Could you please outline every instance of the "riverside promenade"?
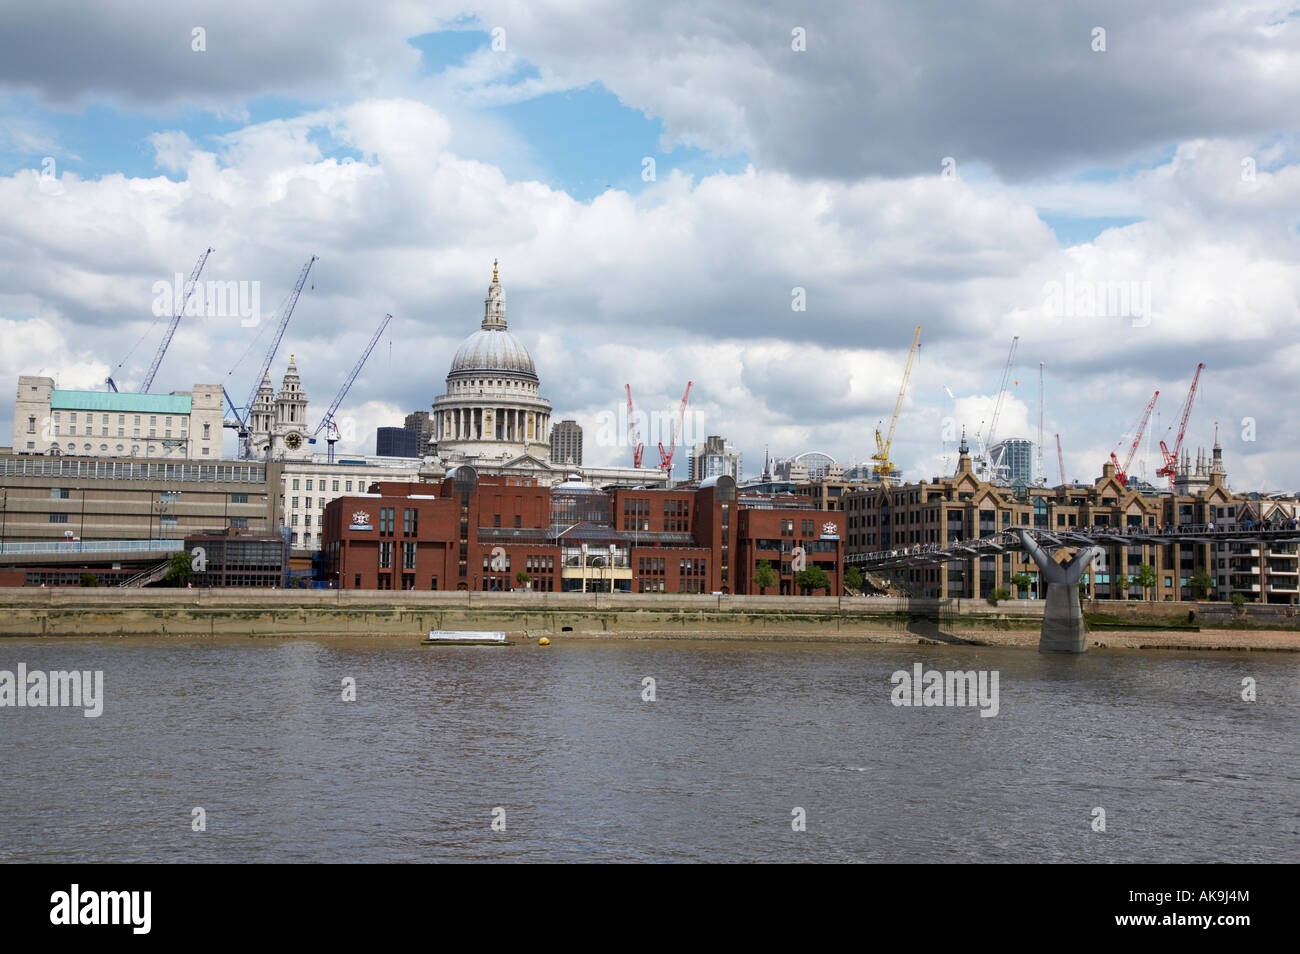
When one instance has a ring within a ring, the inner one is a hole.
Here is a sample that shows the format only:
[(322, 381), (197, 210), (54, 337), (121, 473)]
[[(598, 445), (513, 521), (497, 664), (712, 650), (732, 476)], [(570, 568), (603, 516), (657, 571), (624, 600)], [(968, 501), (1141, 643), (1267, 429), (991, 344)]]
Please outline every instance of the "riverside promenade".
[[(0, 588), (0, 636), (255, 636), (423, 636), (430, 629), (500, 630), (532, 636), (724, 639), (739, 640), (820, 639), (839, 641), (898, 642), (929, 641), (1036, 647), (1043, 614), (1042, 600), (1005, 600), (994, 606), (983, 600), (933, 600), (898, 598), (545, 593), (423, 592), (344, 590), (37, 588)], [(1106, 647), (1300, 649), (1300, 620), (1290, 606), (1252, 606), (1240, 615), (1229, 604), (1091, 600), (1083, 607), (1093, 625), (1089, 640)]]

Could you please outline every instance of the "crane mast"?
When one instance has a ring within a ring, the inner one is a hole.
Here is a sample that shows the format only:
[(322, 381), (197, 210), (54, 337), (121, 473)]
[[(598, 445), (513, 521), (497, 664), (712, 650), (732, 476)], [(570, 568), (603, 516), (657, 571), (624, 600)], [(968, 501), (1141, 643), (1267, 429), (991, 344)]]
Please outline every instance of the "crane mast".
[(1160, 391), (1156, 390), (1147, 404), (1134, 432), (1134, 437), (1122, 467), (1113, 451), (1110, 456), (1116, 468), (1116, 477), (1122, 485), (1127, 486), (1128, 472), (1152, 413)]
[(673, 458), (684, 420), (684, 414), (693, 382), (688, 381), (679, 409), (679, 414), (673, 429), (669, 448), (666, 452), (661, 441), (657, 444), (660, 456), (660, 468), (671, 478)]
[(1200, 374), (1204, 366), (1204, 363), (1198, 363), (1190, 389), (1182, 409), (1178, 432), (1171, 452), (1163, 439), (1159, 442), (1164, 464), (1156, 473), (1160, 476), (1168, 476), (1171, 488), (1173, 487), (1177, 468), (1177, 462), (1197, 388)]
[(887, 485), (894, 467), (891, 457), (892, 445), (915, 355), (920, 346), (919, 337), (923, 326), (918, 325), (915, 329), (913, 339), (910, 345), (903, 375), (887, 434), (883, 439), (879, 428), (874, 432), (878, 451), (870, 457), (876, 462), (873, 468), (875, 475), (883, 486)]
[(334, 446), (339, 438), (334, 416), (350, 388), (355, 381), (382, 334), (392, 319), (392, 314), (386, 314), (372, 336), (367, 346), (352, 369), (312, 435), (318, 435), (325, 429), (328, 448), (327, 462), (334, 462)]
[(640, 441), (639, 435), (634, 416), (634, 408), (632, 396), (630, 390), (630, 384), (626, 384), (627, 398), (628, 431), (633, 453), (633, 464), (636, 469), (642, 467), (642, 463), (644, 448), (644, 443)]
[[(163, 337), (155, 356), (136, 393), (148, 393), (165, 354), (171, 342), (191, 298), (198, 285), (198, 280), (209, 256), (215, 249), (207, 248), (200, 256), (184, 287), (178, 307)], [(117, 386), (113, 385), (115, 391)]]
[[(303, 267), (293, 289), (281, 307), (278, 325), (263, 363), (254, 380), (253, 386), (242, 408), (242, 415), (236, 410), (240, 443), (240, 457), (247, 458), (251, 455), (250, 436), (251, 410), (254, 405), (262, 381), (268, 373), (311, 268), (318, 257), (313, 255)], [(234, 406), (231, 401), (232, 411)]]
[(1060, 437), (1059, 432), (1055, 436), (1058, 459), (1058, 463), (1060, 474), (1060, 486), (1066, 486), (1066, 481)]

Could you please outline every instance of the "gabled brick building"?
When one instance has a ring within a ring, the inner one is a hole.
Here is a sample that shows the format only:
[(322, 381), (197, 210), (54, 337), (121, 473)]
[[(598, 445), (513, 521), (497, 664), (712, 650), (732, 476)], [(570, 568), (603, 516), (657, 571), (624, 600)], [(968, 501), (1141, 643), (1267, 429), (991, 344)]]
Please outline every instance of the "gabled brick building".
[(841, 593), (841, 514), (815, 510), (805, 497), (738, 493), (733, 477), (723, 475), (686, 489), (616, 488), (606, 493), (578, 480), (548, 487), (531, 477), (481, 476), (472, 466), (460, 466), (439, 483), (375, 483), (368, 493), (340, 497), (327, 505), (324, 520), (324, 573), (336, 587), (365, 589), (506, 590), (523, 588), (516, 576), (522, 572), (532, 590), (550, 592), (573, 591), (758, 594), (752, 578), (760, 560), (768, 560), (781, 581), (767, 592), (796, 593), (792, 555), (802, 545), (809, 565), (824, 569), (831, 587), (814, 595)]

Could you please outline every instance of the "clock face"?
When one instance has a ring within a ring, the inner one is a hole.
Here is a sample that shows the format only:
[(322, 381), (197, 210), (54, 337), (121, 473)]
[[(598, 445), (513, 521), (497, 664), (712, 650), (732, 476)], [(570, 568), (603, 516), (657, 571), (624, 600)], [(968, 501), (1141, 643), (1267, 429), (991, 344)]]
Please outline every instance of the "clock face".
[(302, 445), (302, 437), (297, 432), (291, 432), (285, 439), (287, 446), (291, 449), (296, 450)]

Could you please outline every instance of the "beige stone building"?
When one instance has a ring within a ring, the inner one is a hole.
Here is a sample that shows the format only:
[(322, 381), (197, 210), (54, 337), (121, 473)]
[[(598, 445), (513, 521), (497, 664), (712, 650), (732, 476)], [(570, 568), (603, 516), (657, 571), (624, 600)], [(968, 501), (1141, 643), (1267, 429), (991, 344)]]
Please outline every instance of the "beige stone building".
[[(847, 489), (839, 499), (846, 516), (846, 556), (919, 545), (943, 546), (988, 537), (1017, 526), (1047, 530), (1079, 530), (1094, 527), (1123, 531), (1127, 527), (1171, 534), (1169, 544), (1106, 545), (1086, 579), (1090, 597), (1105, 599), (1193, 600), (1192, 576), (1204, 569), (1213, 581), (1212, 598), (1225, 599), (1238, 592), (1257, 602), (1294, 603), (1299, 595), (1296, 544), (1241, 541), (1206, 543), (1178, 542), (1177, 530), (1198, 527), (1239, 528), (1256, 527), (1266, 520), (1272, 528), (1294, 527), (1300, 512), (1300, 499), (1233, 492), (1228, 486), (1217, 436), (1211, 457), (1199, 453), (1194, 466), (1189, 456), (1181, 463), (1173, 492), (1145, 490), (1121, 485), (1110, 462), (1094, 484), (1047, 487), (996, 484), (977, 478), (963, 446), (955, 475), (920, 483)], [(1010, 579), (1021, 572), (1031, 577), (1031, 596), (1038, 593), (1038, 569), (1024, 553), (1015, 552), (909, 569), (894, 581), (918, 597), (980, 598), (999, 588), (1017, 592)], [(1156, 587), (1144, 595), (1135, 580), (1143, 564), (1155, 569)], [(1117, 578), (1130, 577), (1128, 591), (1121, 591)]]
[(216, 460), (222, 457), (222, 388), (218, 385), (195, 385), (191, 391), (162, 394), (137, 394), (59, 389), (51, 377), (19, 376), (14, 415), (13, 449), (16, 454), (178, 460)]

